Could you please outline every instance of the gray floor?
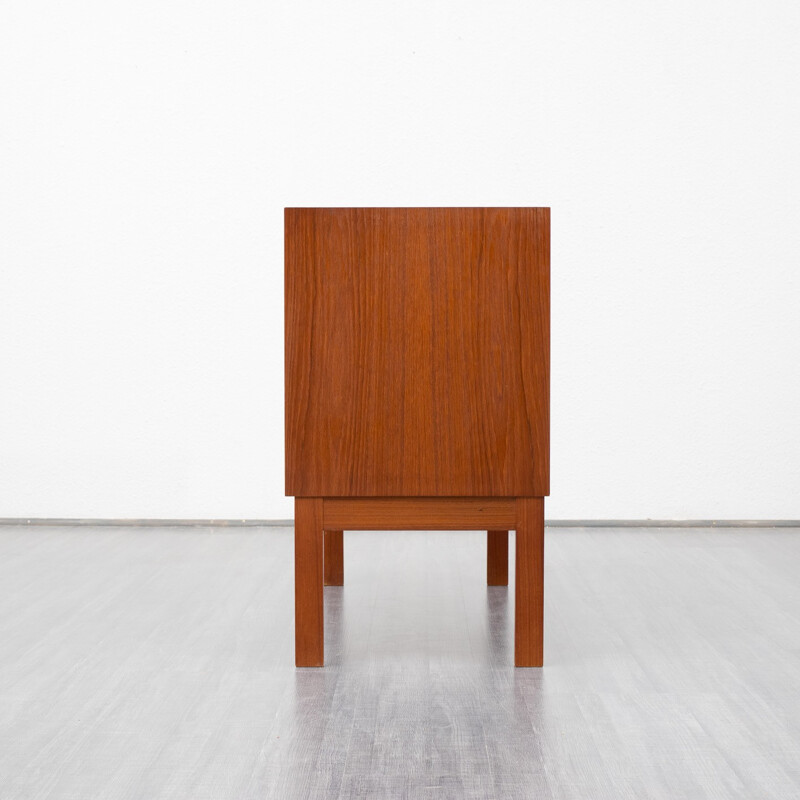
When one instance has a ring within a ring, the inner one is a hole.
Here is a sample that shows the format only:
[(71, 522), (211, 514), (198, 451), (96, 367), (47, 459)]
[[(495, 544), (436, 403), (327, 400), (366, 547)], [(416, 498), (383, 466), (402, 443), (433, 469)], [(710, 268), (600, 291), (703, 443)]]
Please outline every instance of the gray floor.
[(0, 798), (192, 798), (588, 798), (798, 798), (800, 790), (800, 530), (550, 529), (546, 544), (546, 667), (540, 671), (512, 669), (513, 589), (485, 587), (484, 536), (477, 533), (345, 533), (346, 587), (326, 589), (326, 669), (297, 671), (293, 666), (292, 542), (290, 529), (11, 528), (0, 528)]

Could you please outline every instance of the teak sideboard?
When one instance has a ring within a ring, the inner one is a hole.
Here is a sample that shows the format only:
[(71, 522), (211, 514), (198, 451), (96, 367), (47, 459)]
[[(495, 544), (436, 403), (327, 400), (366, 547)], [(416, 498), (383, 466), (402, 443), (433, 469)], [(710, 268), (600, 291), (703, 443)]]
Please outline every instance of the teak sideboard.
[(285, 209), (285, 378), (286, 494), (295, 497), (295, 618), (297, 667), (324, 665), (323, 585), (343, 584), (343, 530), (487, 530), (487, 580), (490, 585), (508, 584), (508, 530), (516, 530), (515, 597), (515, 666), (542, 666), (543, 650), (544, 497), (549, 494), (550, 209), (546, 208), (289, 208)]

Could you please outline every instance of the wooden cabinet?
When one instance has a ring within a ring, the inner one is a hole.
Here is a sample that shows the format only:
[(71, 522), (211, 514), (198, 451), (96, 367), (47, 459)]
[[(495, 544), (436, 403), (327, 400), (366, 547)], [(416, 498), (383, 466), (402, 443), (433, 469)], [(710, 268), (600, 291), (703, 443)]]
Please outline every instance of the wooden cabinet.
[(522, 667), (542, 664), (543, 497), (549, 493), (549, 208), (286, 208), (285, 213), (285, 352), (286, 494), (296, 497), (296, 651), (298, 667), (323, 664), (322, 585), (343, 581), (342, 529), (487, 529), (488, 583), (507, 583), (507, 532), (516, 529), (515, 663)]

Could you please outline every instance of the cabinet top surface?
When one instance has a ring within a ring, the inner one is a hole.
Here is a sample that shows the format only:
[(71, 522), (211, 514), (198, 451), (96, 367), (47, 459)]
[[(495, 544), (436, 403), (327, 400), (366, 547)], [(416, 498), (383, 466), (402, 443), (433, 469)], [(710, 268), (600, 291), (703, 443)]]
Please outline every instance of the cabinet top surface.
[(469, 211), (550, 211), (550, 206), (286, 206), (283, 211), (311, 211), (324, 213), (331, 211), (439, 211), (450, 212)]
[(430, 208), (285, 208), (286, 494), (301, 496), (528, 496), (549, 493), (549, 208)]

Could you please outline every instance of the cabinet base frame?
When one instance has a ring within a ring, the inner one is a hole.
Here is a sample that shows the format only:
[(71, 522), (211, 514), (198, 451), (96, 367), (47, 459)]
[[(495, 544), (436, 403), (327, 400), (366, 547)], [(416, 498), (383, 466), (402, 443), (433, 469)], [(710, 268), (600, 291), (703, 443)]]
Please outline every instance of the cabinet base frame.
[(295, 497), (295, 617), (296, 663), (297, 667), (316, 667), (324, 665), (323, 585), (343, 585), (343, 530), (487, 530), (487, 584), (508, 585), (508, 530), (516, 530), (515, 579), (515, 667), (541, 667), (543, 662), (544, 497), (492, 498), (321, 498)]

